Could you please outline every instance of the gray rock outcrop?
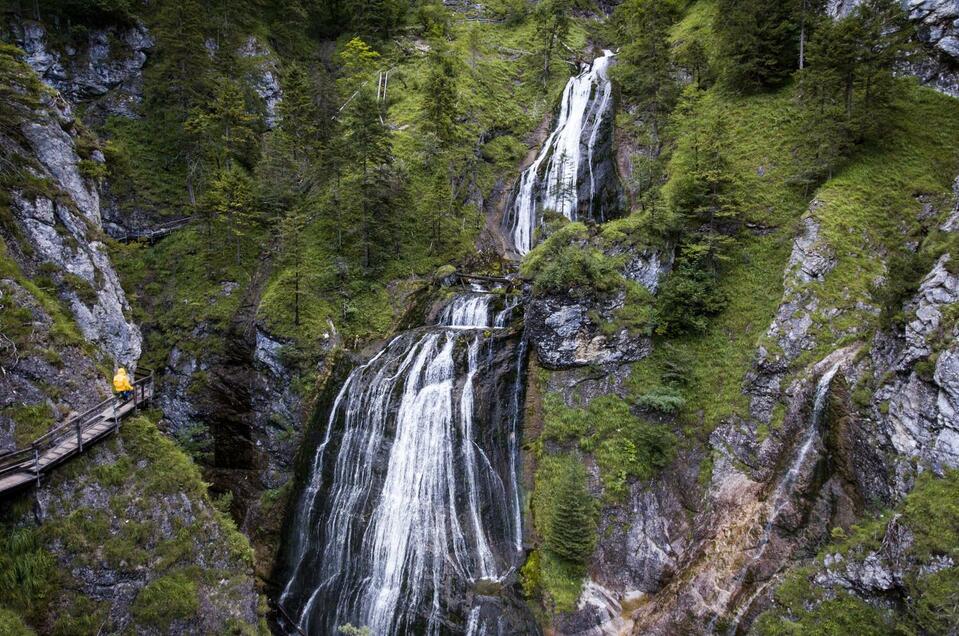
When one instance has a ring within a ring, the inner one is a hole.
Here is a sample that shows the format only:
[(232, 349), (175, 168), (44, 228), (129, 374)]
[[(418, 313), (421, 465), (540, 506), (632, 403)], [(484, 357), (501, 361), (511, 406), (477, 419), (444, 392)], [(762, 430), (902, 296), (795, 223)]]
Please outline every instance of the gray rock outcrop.
[[(95, 182), (84, 176), (74, 137), (78, 132), (69, 107), (57, 100), (48, 97), (42, 110), (22, 127), (36, 176), (50, 183), (57, 195), (31, 194), (18, 190), (13, 192), (11, 209), (32, 249), (29, 259), (24, 251), (23, 265), (28, 271), (42, 268), (53, 273), (59, 284), (59, 293), (69, 305), (79, 328), (85, 337), (98, 345), (119, 364), (135, 364), (141, 353), (141, 336), (139, 330), (128, 317), (130, 308), (116, 272), (98, 235), (102, 231), (98, 193)], [(85, 161), (94, 162), (103, 159), (95, 154)]]
[(143, 82), (143, 68), (154, 42), (144, 25), (121, 26), (117, 25), (90, 30), (81, 46), (68, 46), (59, 51), (49, 44), (45, 27), (37, 21), (25, 20), (12, 23), (14, 42), (28, 54), (26, 60), (44, 82), (58, 91), (72, 103), (92, 103), (94, 114), (101, 119), (109, 115), (135, 117), (137, 107), (142, 102)]

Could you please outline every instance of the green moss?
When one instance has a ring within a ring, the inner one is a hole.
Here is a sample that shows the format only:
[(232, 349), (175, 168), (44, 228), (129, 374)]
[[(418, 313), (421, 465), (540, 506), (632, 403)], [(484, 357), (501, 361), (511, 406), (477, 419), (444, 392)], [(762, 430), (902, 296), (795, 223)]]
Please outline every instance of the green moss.
[(49, 405), (45, 402), (38, 404), (11, 406), (0, 409), (0, 415), (10, 418), (14, 423), (14, 438), (18, 448), (29, 446), (32, 442), (49, 430), (55, 421)]
[(78, 298), (85, 304), (89, 306), (96, 304), (98, 297), (96, 289), (85, 279), (79, 276), (69, 272), (63, 272), (63, 278), (67, 285), (76, 293)]
[(18, 614), (6, 608), (0, 607), (0, 634), (7, 636), (36, 636), (36, 632), (29, 628), (22, 620)]
[(195, 573), (177, 572), (166, 575), (154, 580), (141, 590), (134, 601), (132, 609), (134, 619), (140, 625), (155, 627), (166, 631), (175, 620), (194, 617), (200, 609), (197, 586), (193, 578)]

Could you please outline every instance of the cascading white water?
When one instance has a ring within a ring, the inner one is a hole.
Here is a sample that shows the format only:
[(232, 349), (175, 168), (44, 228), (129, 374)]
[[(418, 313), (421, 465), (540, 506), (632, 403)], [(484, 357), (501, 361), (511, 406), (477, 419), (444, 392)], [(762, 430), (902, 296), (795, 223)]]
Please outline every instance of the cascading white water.
[[(494, 343), (489, 337), (492, 294), (476, 292), (455, 297), (440, 315), (441, 325), (406, 333), (394, 339), (381, 353), (351, 373), (335, 400), (293, 523), (290, 577), (279, 601), (285, 612), (308, 634), (331, 634), (343, 624), (369, 627), (373, 634), (444, 634), (455, 621), (447, 606), (451, 589), (464, 589), (479, 579), (500, 580), (516, 567), (520, 554), (522, 531), (518, 508), (517, 454), (519, 381), (499, 398), (484, 394), (485, 406), (477, 406), (478, 387), (500, 386), (490, 378)], [(482, 422), (491, 441), (510, 441), (485, 447), (476, 423)], [(470, 610), (469, 623), (475, 623), (479, 614)]]
[(470, 328), (489, 326), (489, 317), (490, 295), (482, 292), (472, 294), (456, 296), (444, 309), (440, 315), (438, 323), (443, 326)]
[[(808, 457), (821, 433), (820, 428), (830, 386), (841, 365), (841, 360), (823, 373), (817, 383), (810, 422), (799, 449), (785, 474), (781, 478), (768, 501), (768, 512), (758, 546), (758, 550), (753, 556), (750, 563), (758, 563), (764, 557), (770, 542), (770, 535), (775, 524), (779, 519), (785, 507), (790, 502), (791, 489), (806, 464)], [(739, 608), (729, 625), (726, 636), (735, 636), (741, 621), (753, 603), (772, 583), (774, 577), (755, 590)], [(737, 583), (741, 584), (749, 569), (745, 568), (737, 577)], [(718, 617), (718, 613), (710, 622), (710, 632)]]
[(572, 220), (578, 219), (580, 200), (580, 178), (585, 164), (585, 175), (588, 179), (588, 213), (592, 217), (596, 186), (594, 175), (594, 150), (601, 128), (612, 112), (612, 86), (608, 76), (608, 68), (614, 54), (608, 50), (579, 74), (571, 78), (564, 89), (559, 116), (555, 126), (535, 160), (521, 175), (518, 191), (507, 216), (508, 229), (515, 249), (521, 255), (528, 253), (532, 247), (536, 227), (544, 210), (552, 210)]

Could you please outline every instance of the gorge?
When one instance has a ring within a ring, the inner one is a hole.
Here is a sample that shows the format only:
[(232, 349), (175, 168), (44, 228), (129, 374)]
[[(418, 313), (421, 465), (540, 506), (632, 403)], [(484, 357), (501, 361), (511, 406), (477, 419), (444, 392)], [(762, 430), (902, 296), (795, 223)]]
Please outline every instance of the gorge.
[(515, 3), (216, 0), (8, 0), (0, 8), (0, 457), (30, 451), (32, 441), (109, 397), (115, 369), (156, 370), (156, 397), (73, 457), (0, 497), (0, 634), (516, 635), (601, 636), (696, 634), (955, 634), (959, 583), (959, 269), (959, 111), (956, 107), (959, 7), (953, 0), (885, 0), (785, 3), (762, 0), (631, 0), (587, 6), (556, 0)]

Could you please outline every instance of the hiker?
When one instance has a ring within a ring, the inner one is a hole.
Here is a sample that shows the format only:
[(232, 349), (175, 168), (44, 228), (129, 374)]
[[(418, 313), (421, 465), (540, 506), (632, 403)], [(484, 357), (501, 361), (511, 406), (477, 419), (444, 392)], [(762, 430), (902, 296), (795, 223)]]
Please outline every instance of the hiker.
[(120, 367), (113, 378), (113, 386), (119, 397), (123, 401), (129, 400), (133, 394), (133, 388), (130, 382), (130, 379), (125, 368)]

